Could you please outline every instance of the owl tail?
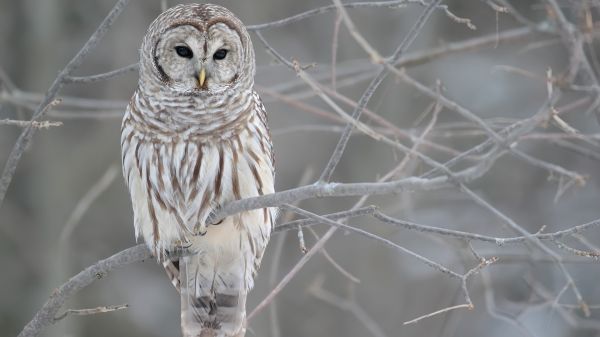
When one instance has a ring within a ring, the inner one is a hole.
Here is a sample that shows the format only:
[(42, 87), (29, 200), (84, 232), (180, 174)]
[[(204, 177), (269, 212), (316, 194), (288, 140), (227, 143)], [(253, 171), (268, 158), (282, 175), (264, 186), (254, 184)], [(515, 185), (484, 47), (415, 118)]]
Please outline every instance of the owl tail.
[(220, 274), (214, 270), (201, 265), (197, 256), (188, 256), (180, 259), (180, 263), (172, 263), (169, 269), (165, 261), (165, 267), (169, 276), (173, 275), (172, 270), (178, 270), (178, 277), (171, 277), (173, 284), (179, 289), (181, 300), (181, 324), (183, 337), (244, 337), (246, 332), (245, 311), (247, 293), (235, 279), (230, 279), (227, 274)]

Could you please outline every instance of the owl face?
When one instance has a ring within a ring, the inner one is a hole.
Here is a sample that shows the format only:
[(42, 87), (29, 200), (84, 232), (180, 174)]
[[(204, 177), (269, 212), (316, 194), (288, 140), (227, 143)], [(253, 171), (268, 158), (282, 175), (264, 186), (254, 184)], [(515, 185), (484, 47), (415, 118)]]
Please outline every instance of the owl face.
[(145, 81), (149, 80), (172, 92), (188, 95), (206, 96), (222, 93), (228, 89), (252, 86), (254, 73), (254, 56), (249, 36), (243, 24), (227, 9), (214, 5), (187, 4), (176, 6), (162, 13), (150, 26), (141, 48), (141, 61), (140, 78)]
[(158, 68), (168, 80), (171, 86), (182, 91), (188, 91), (207, 90), (213, 92), (219, 92), (230, 86), (236, 79), (242, 67), (241, 39), (237, 32), (222, 22), (218, 22), (208, 27), (207, 31), (203, 31), (192, 25), (183, 25), (174, 27), (166, 31), (158, 42), (154, 56)]

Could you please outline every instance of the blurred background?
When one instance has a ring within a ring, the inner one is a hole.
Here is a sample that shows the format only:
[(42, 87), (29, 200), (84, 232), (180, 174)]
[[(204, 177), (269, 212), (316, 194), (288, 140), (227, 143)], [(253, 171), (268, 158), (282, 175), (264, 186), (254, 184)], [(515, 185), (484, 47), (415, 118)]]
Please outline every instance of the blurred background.
[[(474, 241), (471, 248), (484, 258), (499, 257), (497, 261), (469, 279), (468, 286), (474, 309), (456, 309), (406, 326), (402, 323), (443, 308), (466, 303), (460, 283), (410, 256), (354, 234), (340, 231), (326, 245), (327, 252), (351, 277), (340, 272), (322, 255), (316, 255), (278, 296), (273, 304), (250, 320), (248, 336), (600, 336), (599, 262), (547, 243), (564, 260), (565, 266), (592, 312), (587, 318), (555, 261), (532, 245), (496, 245)], [(0, 212), (0, 335), (16, 336), (55, 289), (86, 266), (135, 244), (130, 201), (121, 176), (119, 139), (121, 115), (137, 83), (136, 70), (107, 81), (66, 85), (59, 95), (64, 100), (43, 119), (63, 124), (39, 130), (21, 161)], [(557, 14), (549, 5), (553, 1), (442, 1), (455, 16), (471, 19), (476, 31), (437, 9), (407, 52), (409, 56), (484, 39), (488, 42), (455, 52), (444, 51), (405, 65), (408, 75), (474, 112), (496, 131), (531, 116), (543, 107), (548, 96), (547, 69), (558, 79), (574, 60), (559, 33), (535, 33), (532, 24), (556, 31)], [(556, 105), (562, 119), (542, 123), (518, 140), (517, 148), (536, 158), (585, 177), (585, 184), (507, 153), (480, 178), (467, 184), (477, 195), (530, 232), (554, 232), (600, 218), (598, 122), (595, 113), (598, 88), (590, 74), (599, 75), (596, 40), (600, 1), (558, 1), (558, 5), (573, 25), (593, 72), (578, 71), (574, 86), (557, 80), (553, 85), (564, 93)], [(58, 73), (77, 52), (116, 2), (111, 0), (0, 0), (0, 119), (27, 120)], [(315, 182), (336, 145), (343, 122), (293, 71), (275, 61), (253, 34), (258, 63), (256, 85), (267, 106), (276, 154), (277, 191)], [(147, 261), (116, 270), (72, 297), (61, 310), (129, 303), (127, 310), (81, 317), (70, 316), (44, 331), (42, 336), (179, 336), (179, 298), (158, 263)], [(310, 66), (306, 71), (323, 85), (356, 102), (378, 70), (332, 10), (291, 24), (262, 31), (266, 39), (284, 56)], [(367, 108), (397, 128), (386, 127), (367, 116), (361, 120), (397, 141), (412, 147), (409, 136), (419, 137), (436, 114), (437, 119), (425, 138), (434, 145), (417, 148), (441, 163), (487, 139), (481, 128), (446, 107), (432, 114), (431, 99), (391, 74), (376, 91)], [(501, 237), (515, 236), (505, 222), (456, 188), (369, 198), (365, 203), (378, 205), (386, 214), (422, 224)], [(161, 12), (161, 0), (131, 1), (103, 40), (77, 70), (75, 76), (102, 73), (137, 62), (139, 44), (149, 24)], [(348, 222), (390, 240), (462, 274), (479, 264), (463, 240), (395, 228), (364, 216)], [(347, 9), (358, 30), (381, 55), (391, 55), (425, 7), (407, 0), (406, 6)], [(405, 155), (397, 149), (356, 132), (332, 178), (338, 182), (375, 181), (399, 165)], [(248, 305), (250, 312), (302, 256), (296, 231), (274, 233)], [(269, 22), (333, 3), (323, 0), (291, 1), (213, 1), (232, 10), (248, 25)], [(359, 198), (329, 198), (303, 201), (299, 206), (322, 215), (351, 208)], [(22, 128), (0, 124), (0, 163), (4, 164)], [(592, 229), (564, 242), (580, 250), (595, 251), (600, 241), (600, 229)], [(418, 176), (431, 168), (414, 156), (394, 177)], [(354, 106), (336, 96), (336, 101), (350, 114)], [(306, 244), (310, 249), (316, 238), (305, 229)], [(319, 237), (329, 228), (320, 224), (313, 228)], [(523, 33), (510, 39), (504, 32)], [(460, 167), (478, 162), (476, 157)], [(169, 7), (181, 1), (168, 0)]]

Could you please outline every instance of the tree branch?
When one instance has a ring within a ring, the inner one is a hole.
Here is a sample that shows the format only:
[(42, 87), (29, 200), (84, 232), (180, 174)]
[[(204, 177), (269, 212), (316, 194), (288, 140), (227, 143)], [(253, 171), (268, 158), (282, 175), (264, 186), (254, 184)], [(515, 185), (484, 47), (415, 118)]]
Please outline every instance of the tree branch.
[(147, 259), (151, 257), (151, 254), (144, 243), (136, 246), (126, 249), (94, 264), (74, 276), (57, 289), (55, 289), (48, 300), (19, 334), (18, 337), (33, 337), (38, 336), (43, 329), (55, 323), (58, 311), (64, 304), (66, 300), (98, 279), (102, 278), (109, 272), (116, 268)]
[[(51, 85), (43, 99), (34, 112), (31, 121), (34, 122), (41, 118), (55, 99), (58, 93), (66, 83), (67, 77), (80, 66), (86, 56), (96, 47), (98, 43), (105, 35), (126, 6), (129, 0), (119, 0), (81, 49), (77, 53), (59, 74)], [(30, 143), (36, 128), (31, 125), (23, 130), (19, 137), (10, 154), (0, 178), (0, 206), (3, 202), (7, 191), (22, 155)]]

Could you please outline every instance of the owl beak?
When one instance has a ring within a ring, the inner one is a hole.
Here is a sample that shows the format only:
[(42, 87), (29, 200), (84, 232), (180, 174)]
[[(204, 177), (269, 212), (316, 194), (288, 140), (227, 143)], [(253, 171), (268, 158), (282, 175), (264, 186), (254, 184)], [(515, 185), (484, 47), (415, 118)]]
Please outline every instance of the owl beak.
[(203, 87), (206, 77), (206, 72), (204, 67), (202, 67), (199, 73), (198, 78), (199, 87)]

